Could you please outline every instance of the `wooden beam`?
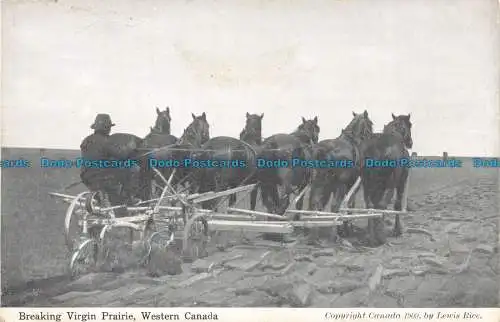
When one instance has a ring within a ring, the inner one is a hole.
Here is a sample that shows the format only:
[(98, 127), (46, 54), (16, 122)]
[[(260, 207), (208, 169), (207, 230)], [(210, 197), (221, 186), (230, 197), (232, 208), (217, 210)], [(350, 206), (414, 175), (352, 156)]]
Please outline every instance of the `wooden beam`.
[(257, 222), (233, 222), (222, 220), (209, 220), (208, 225), (210, 230), (219, 231), (235, 231), (240, 230), (256, 232), (271, 233), (275, 233), (288, 234), (293, 232), (293, 226), (287, 223), (279, 223)]
[(264, 217), (277, 219), (278, 220), (285, 221), (287, 220), (286, 217), (280, 215), (272, 214), (264, 212), (248, 210), (244, 209), (234, 208), (227, 208), (227, 211), (230, 212), (242, 213), (243, 214), (258, 216)]
[(409, 213), (405, 211), (386, 210), (378, 209), (374, 209), (354, 208), (341, 208), (340, 211), (345, 212), (365, 213), (380, 213), (388, 215), (404, 215)]
[(257, 184), (249, 184), (251, 185), (247, 185), (230, 189), (223, 191), (217, 192), (213, 192), (213, 191), (197, 195), (192, 195), (187, 198), (189, 200), (194, 203), (198, 203), (218, 198), (236, 193), (245, 191), (253, 189), (256, 185)]

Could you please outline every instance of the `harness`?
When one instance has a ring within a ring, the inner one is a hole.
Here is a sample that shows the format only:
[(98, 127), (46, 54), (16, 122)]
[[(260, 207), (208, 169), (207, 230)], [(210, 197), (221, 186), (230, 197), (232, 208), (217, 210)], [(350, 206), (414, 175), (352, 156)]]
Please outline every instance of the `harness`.
[(157, 128), (151, 127), (150, 134), (153, 135), (170, 135), (170, 133), (163, 132), (163, 131)]
[(355, 163), (358, 167), (362, 168), (362, 164), (360, 159), (361, 157), (360, 148), (359, 150), (359, 145), (354, 138), (354, 137), (351, 136), (350, 133), (343, 133), (340, 138), (346, 141), (351, 144), (352, 148), (352, 151), (354, 155)]

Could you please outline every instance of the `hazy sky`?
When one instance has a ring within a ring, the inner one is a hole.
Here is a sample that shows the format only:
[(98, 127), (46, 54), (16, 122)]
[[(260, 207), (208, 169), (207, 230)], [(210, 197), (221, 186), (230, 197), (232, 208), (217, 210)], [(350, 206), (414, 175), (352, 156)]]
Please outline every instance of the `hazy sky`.
[(90, 133), (89, 127), (97, 113), (109, 113), (116, 124), (114, 131), (146, 135), (156, 116), (155, 107), (170, 106), (173, 120), (173, 135), (180, 135), (191, 120), (191, 113), (207, 112), (212, 136), (224, 135), (237, 136), (244, 125), (245, 113), (264, 113), (263, 136), (295, 130), (303, 116), (307, 118), (318, 116), (321, 129), (320, 139), (337, 137), (352, 117), (352, 111), (360, 112), (367, 109), (378, 131), (391, 119), (391, 114), (412, 113), (414, 148), (419, 154), (441, 154), (443, 150), (456, 155), (498, 155), (499, 119), (498, 107), (499, 63), (498, 4), (496, 0), (364, 0), (274, 0), (170, 1), (156, 0), (61, 0), (57, 2), (31, 1), (3, 1), (2, 36), (2, 146), (78, 148), (81, 140)]

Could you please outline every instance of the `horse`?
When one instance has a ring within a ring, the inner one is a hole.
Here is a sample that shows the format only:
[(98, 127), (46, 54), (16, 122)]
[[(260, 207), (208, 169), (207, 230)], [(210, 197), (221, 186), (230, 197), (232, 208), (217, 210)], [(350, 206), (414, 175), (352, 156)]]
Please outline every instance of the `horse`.
[[(346, 128), (342, 130), (341, 135), (334, 139), (327, 139), (321, 141), (313, 147), (313, 152), (314, 160), (330, 162), (332, 164), (327, 167), (318, 167), (313, 170), (313, 175), (309, 197), (309, 204), (310, 210), (316, 210), (323, 211), (333, 193), (333, 199), (331, 205), (331, 212), (337, 213), (345, 196), (355, 183), (361, 173), (361, 167), (362, 157), (360, 153), (360, 146), (362, 142), (370, 138), (373, 132), (373, 123), (370, 119), (366, 110), (363, 113), (357, 114), (353, 111), (353, 118)], [(348, 202), (349, 207), (353, 209), (355, 202), (354, 193)], [(345, 233), (348, 233), (348, 227), (347, 222), (344, 222), (344, 227)]]
[[(247, 111), (246, 116), (246, 121), (245, 128), (241, 131), (240, 136), (240, 140), (249, 144), (257, 151), (260, 147), (262, 143), (262, 135), (261, 130), (262, 124), (262, 120), (264, 116), (264, 112), (260, 115), (254, 114), (249, 114)], [(258, 192), (258, 188), (256, 187), (251, 191), (250, 202), (250, 209), (255, 211)], [(231, 196), (234, 200), (235, 197)], [(252, 180), (251, 183), (255, 183)]]
[[(240, 138), (244, 137), (247, 141), (226, 136), (220, 136), (212, 138), (203, 144), (201, 152), (196, 154), (196, 157), (206, 162), (222, 162), (226, 164), (222, 166), (215, 165), (196, 169), (195, 179), (198, 183), (200, 193), (211, 191), (221, 191), (237, 187), (246, 184), (256, 183), (256, 171), (255, 162), (256, 154), (255, 145), (260, 143), (261, 135), (261, 123), (263, 116), (253, 115), (246, 113), (247, 120), (245, 128), (240, 134)], [(206, 209), (216, 209), (219, 201), (215, 199), (204, 202), (202, 206)], [(229, 206), (231, 207), (236, 201), (236, 194), (229, 195)], [(256, 199), (257, 192), (254, 188), (251, 195)]]
[[(160, 111), (158, 107), (156, 110), (157, 116), (154, 127), (150, 127), (150, 131), (143, 140), (143, 151), (149, 151), (152, 149), (173, 145), (178, 141), (178, 138), (171, 134), (171, 122), (170, 109), (168, 106), (164, 111)], [(148, 163), (148, 158), (143, 156), (141, 168), (141, 180), (143, 180), (144, 194), (148, 195), (148, 199), (153, 198), (153, 187), (149, 187), (150, 184), (155, 185), (156, 180), (153, 180), (154, 176), (149, 172)], [(173, 169), (167, 168), (159, 168), (160, 173), (168, 177)]]
[[(290, 203), (290, 195), (294, 192), (302, 191), (309, 183), (311, 176), (311, 169), (307, 167), (294, 167), (292, 162), (309, 160), (312, 156), (312, 146), (317, 143), (320, 130), (317, 117), (311, 120), (307, 120), (302, 116), (302, 123), (293, 133), (289, 134), (280, 133), (271, 136), (264, 140), (257, 158), (258, 165), (257, 178), (262, 197), (262, 201), (268, 212), (281, 215), (285, 213)], [(296, 208), (301, 210), (303, 203), (303, 196), (296, 202)], [(279, 166), (275, 163), (281, 163)]]
[[(199, 149), (210, 138), (209, 131), (209, 125), (206, 118), (206, 114), (204, 111), (201, 116), (196, 116), (192, 113), (193, 122), (185, 129), (182, 136), (173, 144), (157, 148), (150, 151), (145, 155), (145, 161), (143, 162), (146, 166), (144, 172), (150, 183), (155, 174), (151, 171), (151, 167), (156, 167), (164, 177), (166, 179), (173, 175), (171, 185), (175, 186), (180, 183), (193, 182), (186, 179), (193, 167), (188, 163), (192, 160), (196, 149)], [(178, 163), (178, 166), (168, 167), (163, 167), (157, 163), (166, 161), (174, 163)]]
[[(394, 206), (395, 210), (400, 211), (402, 207), (402, 199), (404, 195), (406, 182), (409, 172), (409, 168), (400, 166), (392, 167), (367, 167), (367, 160), (392, 160), (399, 162), (400, 160), (409, 158), (409, 154), (408, 149), (412, 149), (413, 143), (411, 132), (412, 124), (410, 120), (410, 114), (396, 116), (392, 113), (392, 121), (384, 126), (383, 132), (364, 142), (362, 148), (362, 153), (365, 159), (362, 171), (362, 184), (364, 192), (364, 197), (367, 208), (386, 209), (391, 202), (394, 195), (394, 191), (396, 188), (397, 196)], [(385, 238), (384, 234), (376, 233), (383, 229), (383, 221), (377, 218), (369, 220), (369, 227), (372, 244), (381, 244), (385, 243)], [(393, 233), (394, 237), (401, 234), (401, 225), (399, 215), (396, 215)]]
[(147, 148), (157, 148), (176, 143), (178, 140), (178, 138), (171, 134), (171, 121), (170, 110), (168, 106), (164, 111), (160, 111), (159, 108), (156, 108), (157, 118), (154, 127), (150, 127), (150, 131), (144, 139), (144, 146)]

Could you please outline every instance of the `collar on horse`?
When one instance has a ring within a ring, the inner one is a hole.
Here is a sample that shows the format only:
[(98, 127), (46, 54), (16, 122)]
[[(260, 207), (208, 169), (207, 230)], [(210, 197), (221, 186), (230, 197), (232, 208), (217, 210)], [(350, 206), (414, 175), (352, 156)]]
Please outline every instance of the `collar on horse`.
[[(178, 139), (176, 144), (187, 144), (197, 148), (197, 146), (191, 142), (189, 141), (186, 142), (187, 138), (188, 140), (188, 135), (187, 135), (189, 131), (196, 137), (200, 137), (201, 139), (201, 134), (199, 133), (195, 127), (189, 126), (189, 127), (185, 129), (183, 136), (182, 136)], [(201, 146), (201, 141), (200, 144)]]
[(299, 138), (299, 141), (302, 137), (303, 138), (307, 139), (309, 145), (312, 146), (314, 145), (313, 139), (306, 133), (303, 131), (297, 131), (292, 134), (293, 135)]
[(257, 131), (249, 131), (249, 130), (245, 128), (241, 131), (240, 136), (240, 140), (245, 142), (246, 143), (245, 139), (250, 138), (255, 141), (256, 146), (257, 145), (261, 145), (263, 140), (261, 133), (257, 133)]
[(356, 165), (360, 165), (360, 161), (361, 156), (359, 147), (360, 143), (358, 143), (356, 139), (353, 137), (351, 132), (348, 132), (344, 131), (340, 137), (349, 143), (350, 143), (353, 148), (353, 151)]
[(165, 133), (160, 130), (159, 129), (155, 127), (151, 127), (150, 130), (150, 134), (155, 135), (168, 135), (171, 133)]

